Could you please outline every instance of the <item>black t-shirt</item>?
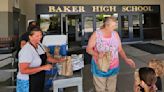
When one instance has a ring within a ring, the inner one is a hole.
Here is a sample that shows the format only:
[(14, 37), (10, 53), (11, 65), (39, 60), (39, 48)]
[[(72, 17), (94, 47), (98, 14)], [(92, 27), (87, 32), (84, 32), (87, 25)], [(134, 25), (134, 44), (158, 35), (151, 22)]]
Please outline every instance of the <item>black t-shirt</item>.
[(158, 90), (162, 91), (162, 85), (161, 78), (159, 77), (157, 77), (156, 88), (157, 86)]
[(29, 37), (29, 32), (25, 32), (21, 37), (20, 39), (20, 43), (23, 39), (24, 40), (27, 42), (29, 39), (28, 35)]

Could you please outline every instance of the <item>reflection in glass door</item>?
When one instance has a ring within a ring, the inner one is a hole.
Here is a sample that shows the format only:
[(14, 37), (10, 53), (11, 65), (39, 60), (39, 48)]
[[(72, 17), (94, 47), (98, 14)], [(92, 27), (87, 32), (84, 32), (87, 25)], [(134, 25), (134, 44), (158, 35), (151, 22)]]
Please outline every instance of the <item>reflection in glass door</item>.
[(68, 39), (68, 45), (69, 49), (71, 46), (71, 48), (75, 47), (77, 48), (81, 47), (81, 36), (82, 38), (81, 32), (82, 34), (81, 30), (81, 26), (80, 24), (81, 22), (81, 18), (80, 20), (81, 16), (82, 15), (77, 15), (73, 14), (75, 15), (71, 14), (62, 14), (61, 19), (62, 19), (61, 21), (62, 25), (61, 23), (62, 27), (60, 28), (63, 30), (61, 30), (63, 34), (67, 35)]
[(142, 19), (141, 14), (120, 14), (119, 17), (119, 30), (120, 36), (122, 41), (138, 41), (143, 39), (142, 30), (143, 30), (142, 23)]
[(122, 40), (123, 39), (130, 39), (130, 34), (129, 30), (130, 32), (129, 27), (129, 16), (127, 15), (123, 15), (125, 16), (121, 16), (121, 23), (120, 21), (121, 25), (121, 30), (122, 28), (121, 33)]
[(134, 39), (139, 39), (141, 37), (141, 33), (142, 25), (140, 24), (143, 24), (139, 22), (141, 22), (140, 19), (140, 15), (139, 14), (137, 15), (132, 15), (132, 23), (133, 31), (133, 35)]

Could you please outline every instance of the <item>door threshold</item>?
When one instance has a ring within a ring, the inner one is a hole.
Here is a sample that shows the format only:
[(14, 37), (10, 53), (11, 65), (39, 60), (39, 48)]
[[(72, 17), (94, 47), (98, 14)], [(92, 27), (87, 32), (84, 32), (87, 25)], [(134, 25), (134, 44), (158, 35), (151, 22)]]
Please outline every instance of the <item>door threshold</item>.
[(122, 44), (130, 44), (141, 43), (145, 41), (133, 41), (131, 42), (122, 42)]

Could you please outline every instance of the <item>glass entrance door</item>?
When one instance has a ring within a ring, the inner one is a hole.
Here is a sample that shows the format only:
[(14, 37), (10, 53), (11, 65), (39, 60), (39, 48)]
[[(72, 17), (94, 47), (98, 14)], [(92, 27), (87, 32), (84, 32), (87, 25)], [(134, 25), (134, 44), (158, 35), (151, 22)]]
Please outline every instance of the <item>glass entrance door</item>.
[(82, 41), (82, 46), (86, 46), (88, 42), (89, 38), (93, 32), (95, 29), (96, 31), (96, 29), (95, 25), (96, 27), (95, 22), (96, 24), (95, 20), (95, 16), (92, 14), (83, 14), (82, 17), (82, 38), (83, 36)]
[(118, 30), (119, 28), (119, 33), (122, 41), (138, 41), (143, 39), (143, 31), (142, 22), (142, 18), (141, 14), (137, 14), (139, 13), (135, 14), (119, 14), (119, 26)]
[(62, 25), (61, 29), (61, 33), (67, 35), (68, 41), (68, 47), (72, 49), (73, 48), (77, 48), (81, 47), (82, 30), (81, 29), (81, 15), (79, 14), (62, 14), (61, 17), (61, 27)]

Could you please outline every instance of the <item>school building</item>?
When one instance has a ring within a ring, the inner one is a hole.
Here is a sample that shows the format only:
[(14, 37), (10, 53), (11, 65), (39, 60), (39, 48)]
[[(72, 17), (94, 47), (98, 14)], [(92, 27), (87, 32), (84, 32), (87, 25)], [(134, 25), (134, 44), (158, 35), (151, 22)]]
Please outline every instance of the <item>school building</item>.
[(26, 31), (26, 29), (29, 20), (37, 20), (45, 34), (66, 34), (68, 38), (68, 43), (70, 46), (72, 42), (76, 42), (83, 46), (85, 46), (92, 32), (99, 28), (102, 24), (104, 17), (109, 16), (113, 16), (117, 18), (118, 26), (117, 30), (121, 38), (122, 42), (132, 42), (136, 41), (155, 40), (164, 40), (164, 0), (1, 0), (0, 7), (0, 37), (7, 36), (19, 36)]

